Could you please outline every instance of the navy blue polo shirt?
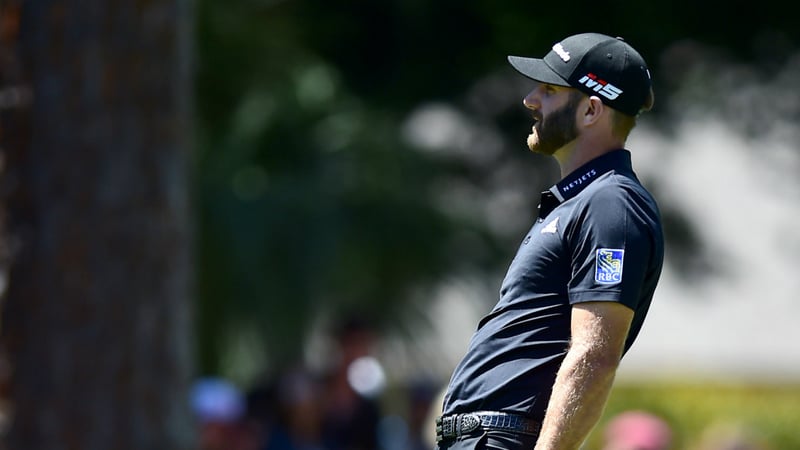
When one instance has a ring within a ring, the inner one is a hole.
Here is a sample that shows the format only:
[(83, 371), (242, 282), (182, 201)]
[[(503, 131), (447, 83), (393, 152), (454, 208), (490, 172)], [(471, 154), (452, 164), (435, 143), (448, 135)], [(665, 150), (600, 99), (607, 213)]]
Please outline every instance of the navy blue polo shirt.
[(635, 311), (625, 346), (627, 352), (639, 332), (651, 302), (663, 265), (664, 247), (660, 216), (656, 202), (640, 183), (632, 169), (630, 152), (622, 149), (604, 154), (581, 167), (542, 194), (538, 219), (522, 242), (501, 286), (500, 299), (491, 312), (481, 320), (464, 357), (453, 373), (443, 405), (444, 415), (484, 410), (512, 412), (539, 419), (543, 418), (557, 372), (566, 353), (570, 339), (571, 305), (582, 302), (609, 301), (621, 303)]

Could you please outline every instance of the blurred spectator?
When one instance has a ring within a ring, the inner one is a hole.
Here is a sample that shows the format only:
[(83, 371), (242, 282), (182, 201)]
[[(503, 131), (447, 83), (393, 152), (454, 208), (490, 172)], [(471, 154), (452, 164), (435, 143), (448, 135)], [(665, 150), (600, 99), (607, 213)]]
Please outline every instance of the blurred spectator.
[(267, 450), (320, 450), (324, 448), (321, 442), (321, 402), (322, 394), (318, 379), (304, 367), (298, 366), (289, 369), (279, 376), (274, 392), (275, 408), (274, 413), (265, 417), (273, 419), (272, 423), (268, 424), (265, 443), (262, 449)]
[(603, 450), (666, 450), (670, 448), (672, 437), (671, 427), (664, 420), (650, 413), (642, 411), (628, 411), (618, 415), (611, 420), (606, 427), (604, 436), (605, 440)]
[[(429, 450), (434, 449), (428, 436), (435, 434), (435, 428), (433, 431), (430, 425), (433, 421), (429, 422), (429, 412), (438, 398), (439, 386), (432, 381), (420, 380), (412, 383), (409, 389), (410, 400), (408, 418), (409, 436), (410, 440), (409, 445), (410, 450)], [(442, 405), (439, 403), (435, 405), (440, 411)]]
[(378, 400), (385, 386), (385, 376), (382, 366), (371, 354), (377, 337), (367, 322), (359, 318), (351, 318), (341, 323), (334, 333), (335, 349), (338, 357), (326, 375), (324, 389), (325, 398), (322, 435), (326, 450), (376, 450), (378, 446), (378, 427), (382, 416)]
[(429, 450), (437, 448), (436, 437), (436, 430), (435, 419), (442, 414), (442, 408), (447, 389), (447, 383), (441, 385), (431, 402), (425, 420), (424, 419), (425, 427), (421, 431), (423, 442)]
[(245, 420), (245, 402), (241, 393), (235, 385), (222, 378), (209, 377), (197, 380), (192, 387), (191, 396), (191, 402), (192, 410), (199, 425), (199, 444), (201, 450), (258, 450), (258, 438), (253, 428)]
[(272, 434), (277, 426), (278, 406), (275, 382), (265, 382), (263, 383), (256, 383), (246, 394), (246, 411), (247, 420), (255, 430), (254, 433), (258, 441), (257, 450), (264, 450), (267, 446)]

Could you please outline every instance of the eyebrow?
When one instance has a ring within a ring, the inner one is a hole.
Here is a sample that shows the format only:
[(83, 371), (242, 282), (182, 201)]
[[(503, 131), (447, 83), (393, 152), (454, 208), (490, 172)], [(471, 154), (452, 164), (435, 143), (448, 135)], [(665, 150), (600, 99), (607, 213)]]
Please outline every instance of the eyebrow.
[(554, 84), (548, 83), (541, 83), (544, 87), (555, 90), (564, 90), (569, 88), (566, 88), (566, 87)]

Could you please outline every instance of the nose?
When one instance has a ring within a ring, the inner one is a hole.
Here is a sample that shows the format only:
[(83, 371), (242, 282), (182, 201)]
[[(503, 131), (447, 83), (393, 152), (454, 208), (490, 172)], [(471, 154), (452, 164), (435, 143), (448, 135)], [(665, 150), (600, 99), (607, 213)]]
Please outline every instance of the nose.
[(533, 109), (537, 109), (540, 104), (540, 94), (541, 84), (538, 84), (535, 88), (526, 95), (523, 100), (523, 103), (526, 108)]

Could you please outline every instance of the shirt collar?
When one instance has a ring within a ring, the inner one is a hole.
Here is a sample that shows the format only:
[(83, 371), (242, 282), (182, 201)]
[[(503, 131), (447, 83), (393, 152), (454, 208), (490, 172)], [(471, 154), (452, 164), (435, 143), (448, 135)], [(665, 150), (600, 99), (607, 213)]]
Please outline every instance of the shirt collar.
[(546, 191), (542, 192), (541, 201), (539, 207), (539, 219), (543, 220), (553, 209), (563, 202), (576, 196), (593, 182), (605, 173), (613, 171), (633, 173), (630, 152), (624, 149), (618, 149), (604, 154), (588, 162), (572, 172)]

